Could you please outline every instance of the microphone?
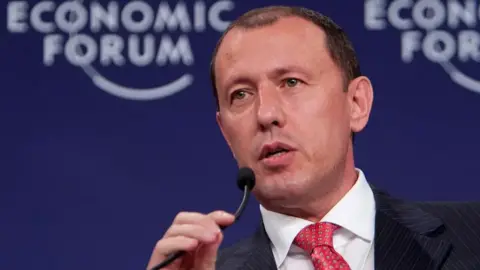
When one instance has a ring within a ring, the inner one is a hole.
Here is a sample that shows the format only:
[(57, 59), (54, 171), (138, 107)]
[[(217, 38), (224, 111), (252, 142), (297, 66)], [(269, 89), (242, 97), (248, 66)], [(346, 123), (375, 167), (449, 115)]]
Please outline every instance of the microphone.
[[(255, 185), (255, 175), (252, 169), (247, 167), (242, 167), (244, 168), (240, 168), (237, 174), (237, 185), (239, 189), (243, 191), (243, 197), (241, 202), (238, 208), (235, 213), (235, 219), (232, 224), (239, 220), (247, 204), (251, 191)], [(185, 254), (185, 251), (178, 251), (171, 254), (162, 262), (151, 269), (152, 270), (158, 270), (162, 268), (167, 266), (177, 259)], [(222, 231), (229, 226), (219, 226)]]

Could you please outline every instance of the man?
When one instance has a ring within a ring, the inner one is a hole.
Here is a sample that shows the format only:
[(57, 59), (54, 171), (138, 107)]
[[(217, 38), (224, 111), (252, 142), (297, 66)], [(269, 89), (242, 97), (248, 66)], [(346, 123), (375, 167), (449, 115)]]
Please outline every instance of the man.
[(409, 203), (394, 199), (370, 186), (363, 172), (354, 165), (353, 134), (361, 131), (367, 124), (373, 101), (373, 90), (369, 79), (362, 75), (352, 46), (343, 31), (328, 18), (309, 9), (275, 6), (250, 11), (231, 24), (217, 46), (212, 61), (212, 79), (218, 104), (217, 122), (240, 167), (247, 166), (254, 170), (257, 181), (253, 192), (261, 205), (262, 224), (253, 236), (218, 252), (223, 236), (218, 226), (231, 224), (235, 217), (220, 210), (206, 215), (198, 213), (180, 213), (154, 249), (148, 269), (156, 265), (176, 250), (187, 250), (187, 254), (165, 269), (299, 269), (422, 269), (480, 269), (480, 204), (444, 203)]

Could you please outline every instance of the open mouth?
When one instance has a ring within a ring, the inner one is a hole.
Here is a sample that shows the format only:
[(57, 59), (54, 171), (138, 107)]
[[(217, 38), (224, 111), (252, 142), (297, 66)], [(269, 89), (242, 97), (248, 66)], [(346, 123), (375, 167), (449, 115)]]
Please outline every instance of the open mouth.
[(293, 150), (290, 146), (284, 144), (278, 143), (272, 143), (274, 144), (265, 145), (262, 149), (260, 157), (260, 160), (273, 157), (280, 156), (289, 152)]
[(281, 148), (276, 148), (278, 149), (275, 149), (266, 153), (265, 158), (269, 158), (275, 156), (279, 156), (285, 153), (289, 152), (289, 150)]

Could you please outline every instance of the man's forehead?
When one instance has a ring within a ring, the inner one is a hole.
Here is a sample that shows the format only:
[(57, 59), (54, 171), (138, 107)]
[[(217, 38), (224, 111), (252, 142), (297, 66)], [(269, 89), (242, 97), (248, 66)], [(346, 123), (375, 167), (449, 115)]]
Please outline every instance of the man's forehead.
[(264, 25), (251, 28), (235, 27), (227, 33), (219, 47), (215, 61), (233, 61), (237, 57), (239, 57), (238, 53), (247, 47), (254, 48), (259, 45), (269, 41), (274, 42), (283, 38), (284, 41), (290, 38), (291, 45), (295, 47), (300, 47), (304, 46), (310, 42), (313, 44), (324, 44), (325, 35), (323, 30), (318, 26), (311, 22), (299, 17), (292, 17), (279, 18), (278, 20), (271, 24)]

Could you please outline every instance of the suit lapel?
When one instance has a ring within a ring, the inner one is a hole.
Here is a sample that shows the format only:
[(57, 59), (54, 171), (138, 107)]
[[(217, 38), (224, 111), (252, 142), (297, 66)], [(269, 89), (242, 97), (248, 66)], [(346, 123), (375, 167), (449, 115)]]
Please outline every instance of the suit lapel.
[(254, 235), (250, 252), (248, 257), (245, 261), (245, 265), (241, 267), (241, 269), (256, 270), (277, 270), (270, 244), (270, 241), (267, 235), (262, 222), (260, 227), (259, 227)]
[(444, 228), (443, 224), (441, 220), (413, 206), (394, 199), (390, 197), (386, 194), (373, 188), (375, 196), (377, 211), (376, 215), (375, 248), (375, 269), (386, 269), (390, 270), (399, 269), (422, 270), (432, 270), (440, 269), (447, 256), (451, 246), (449, 243), (436, 237), (443, 232)]

